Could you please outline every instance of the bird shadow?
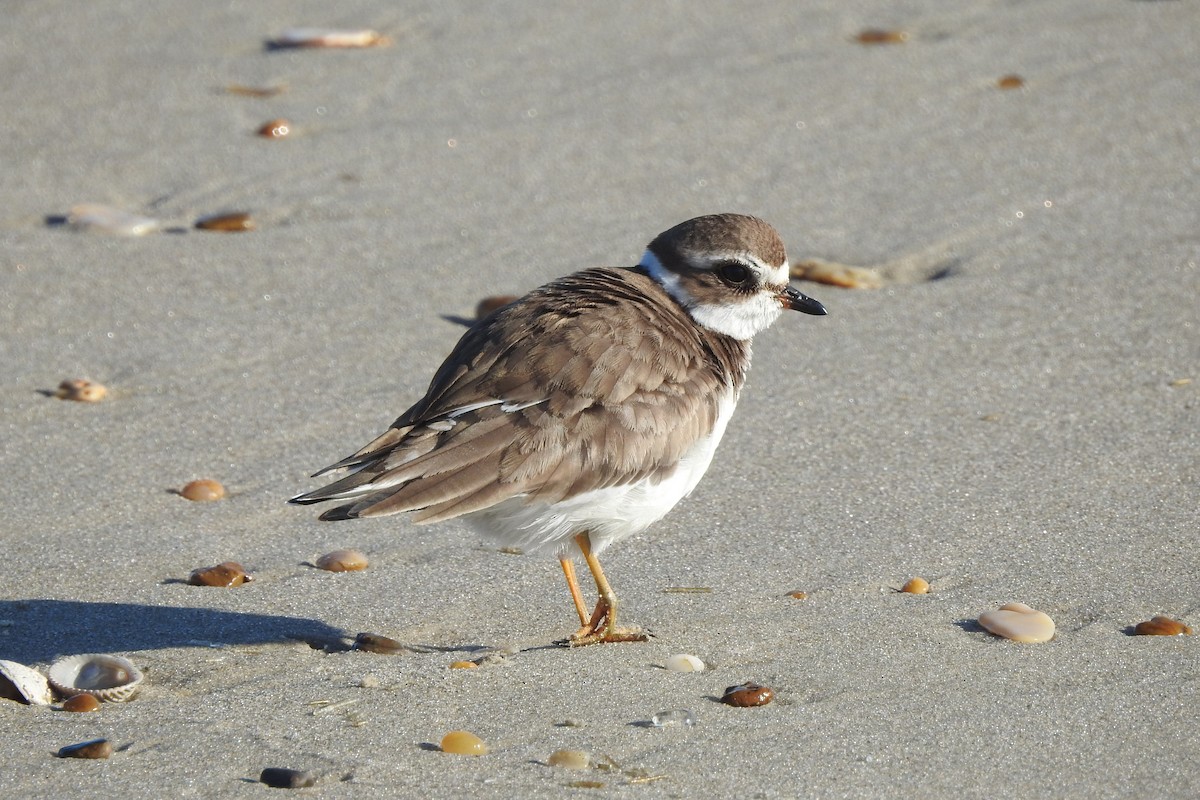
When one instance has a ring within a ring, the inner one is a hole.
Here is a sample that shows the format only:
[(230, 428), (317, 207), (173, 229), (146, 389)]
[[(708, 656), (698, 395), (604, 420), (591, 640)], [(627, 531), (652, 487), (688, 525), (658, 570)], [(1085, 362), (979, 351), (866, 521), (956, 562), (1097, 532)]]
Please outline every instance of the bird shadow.
[(346, 632), (319, 621), (305, 618), (223, 611), (206, 608), (156, 606), (131, 603), (113, 603), (42, 599), (0, 600), (0, 656), (23, 663), (49, 661), (61, 655), (95, 652), (104, 653), (172, 648), (277, 643), (345, 638)]

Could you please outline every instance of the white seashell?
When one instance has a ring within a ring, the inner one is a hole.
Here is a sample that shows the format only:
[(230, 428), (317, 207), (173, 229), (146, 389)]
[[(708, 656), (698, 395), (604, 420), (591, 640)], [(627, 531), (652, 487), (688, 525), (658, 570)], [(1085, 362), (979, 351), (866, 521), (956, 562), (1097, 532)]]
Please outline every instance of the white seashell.
[(0, 697), (6, 698), (36, 705), (50, 705), (54, 699), (47, 678), (36, 670), (16, 662), (0, 659)]
[(68, 657), (55, 662), (49, 669), (49, 683), (62, 695), (90, 694), (103, 702), (124, 702), (132, 698), (144, 676), (130, 660), (121, 657), (104, 654), (87, 654)]
[(994, 635), (1025, 643), (1043, 643), (1051, 640), (1055, 632), (1055, 624), (1049, 616), (1022, 603), (1008, 603), (997, 610), (985, 612), (977, 619), (980, 625)]
[(706, 667), (703, 661), (694, 655), (688, 654), (676, 654), (667, 659), (664, 666), (668, 671), (681, 673), (694, 672), (700, 672), (704, 671)]
[(122, 236), (140, 236), (158, 230), (161, 224), (159, 220), (130, 213), (110, 206), (89, 203), (76, 205), (70, 209), (67, 219), (70, 226), (78, 230)]
[(360, 48), (386, 45), (390, 41), (379, 32), (369, 29), (351, 29), (343, 30), (307, 27), (285, 29), (270, 42), (274, 47), (287, 48), (312, 47), (339, 48)]

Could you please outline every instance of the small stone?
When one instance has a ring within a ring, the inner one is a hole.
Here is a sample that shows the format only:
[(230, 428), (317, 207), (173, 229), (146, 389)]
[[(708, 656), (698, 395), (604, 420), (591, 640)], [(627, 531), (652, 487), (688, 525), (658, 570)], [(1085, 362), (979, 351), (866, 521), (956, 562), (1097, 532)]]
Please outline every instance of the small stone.
[(698, 672), (702, 672), (706, 669), (704, 662), (696, 656), (689, 654), (676, 654), (668, 658), (665, 663), (666, 670), (679, 673)]
[(591, 761), (590, 755), (585, 751), (565, 749), (559, 749), (550, 754), (548, 761), (550, 766), (568, 769), (580, 770), (589, 768)]
[(409, 652), (409, 649), (397, 640), (377, 634), (363, 632), (358, 634), (352, 649), (379, 654), (391, 655)]
[(264, 123), (257, 129), (256, 133), (261, 137), (272, 139), (279, 139), (287, 137), (291, 132), (291, 124), (287, 119), (279, 118)]
[(519, 299), (516, 295), (487, 296), (478, 302), (475, 312), (476, 319), (482, 319), (490, 314), (494, 311), (511, 303)]
[(216, 501), (226, 496), (226, 490), (220, 482), (210, 479), (198, 479), (190, 482), (181, 489), (179, 494), (186, 499), (198, 502)]
[(255, 230), (257, 226), (250, 214), (246, 212), (232, 212), (212, 215), (201, 218), (195, 223), (195, 227), (200, 230), (219, 232), (243, 232)]
[(316, 784), (318, 778), (314, 772), (277, 767), (264, 768), (258, 780), (271, 788), (286, 788), (290, 789), (311, 787)]
[(737, 707), (752, 707), (766, 705), (774, 700), (774, 692), (771, 688), (751, 682), (743, 684), (727, 687), (721, 699), (723, 703)]
[(1175, 636), (1189, 635), (1193, 634), (1192, 628), (1181, 621), (1162, 615), (1158, 615), (1149, 620), (1138, 623), (1135, 627), (1135, 635), (1144, 635)]
[(855, 38), (858, 43), (863, 44), (881, 44), (902, 43), (907, 41), (909, 37), (907, 33), (903, 31), (894, 30), (872, 29), (863, 29)]
[(241, 586), (253, 579), (238, 562), (227, 561), (215, 566), (193, 570), (186, 582), (191, 585), (228, 588)]
[(70, 712), (91, 712), (98, 711), (101, 706), (100, 701), (94, 696), (90, 694), (82, 693), (73, 696), (65, 700), (62, 705), (63, 710)]
[(337, 572), (358, 571), (366, 569), (368, 565), (368, 558), (361, 552), (354, 549), (338, 549), (322, 555), (316, 562), (316, 566), (324, 571)]
[(920, 577), (914, 577), (906, 582), (903, 586), (900, 591), (904, 593), (917, 594), (927, 594), (930, 588), (928, 582), (924, 579)]
[(100, 738), (62, 747), (57, 754), (59, 758), (107, 759), (114, 751), (111, 744), (107, 739)]
[(60, 399), (78, 402), (97, 403), (102, 401), (107, 395), (107, 388), (101, 384), (85, 379), (67, 379), (62, 381), (54, 392), (54, 396)]
[(477, 756), (486, 755), (489, 751), (485, 742), (473, 733), (462, 730), (455, 730), (447, 733), (442, 739), (440, 745), (443, 752), (455, 754)]
[(1055, 625), (1052, 619), (1046, 614), (1021, 603), (1009, 603), (996, 610), (981, 614), (977, 622), (993, 635), (1025, 643), (1043, 643), (1051, 640), (1055, 632)]
[(1001, 89), (1008, 90), (1020, 88), (1024, 86), (1024, 81), (1019, 75), (1011, 74), (1003, 76), (997, 80), (997, 87)]
[(688, 709), (674, 709), (657, 713), (651, 719), (651, 723), (656, 727), (663, 728), (677, 726), (691, 727), (695, 725), (697, 721), (694, 712)]

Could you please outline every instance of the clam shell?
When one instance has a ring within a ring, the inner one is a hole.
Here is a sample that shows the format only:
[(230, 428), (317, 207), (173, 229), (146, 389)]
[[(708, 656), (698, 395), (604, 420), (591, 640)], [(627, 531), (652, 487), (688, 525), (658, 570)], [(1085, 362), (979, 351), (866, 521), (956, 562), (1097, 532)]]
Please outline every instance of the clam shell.
[(132, 698), (143, 679), (141, 671), (128, 659), (106, 654), (83, 654), (60, 659), (49, 668), (49, 683), (63, 695), (89, 694), (104, 702), (124, 702)]
[(16, 662), (0, 659), (0, 697), (37, 705), (50, 705), (54, 699), (46, 677), (32, 668)]

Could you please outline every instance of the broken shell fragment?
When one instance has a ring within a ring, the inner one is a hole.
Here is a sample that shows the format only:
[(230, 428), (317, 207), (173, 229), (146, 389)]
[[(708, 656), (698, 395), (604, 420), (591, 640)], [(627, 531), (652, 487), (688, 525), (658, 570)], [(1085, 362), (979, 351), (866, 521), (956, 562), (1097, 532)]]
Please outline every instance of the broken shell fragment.
[(787, 596), (798, 600), (803, 600), (808, 598), (808, 593), (802, 590), (795, 590), (788, 593)]
[(190, 574), (187, 580), (188, 584), (198, 586), (208, 586), (226, 588), (236, 587), (252, 581), (252, 578), (238, 562), (228, 561), (211, 567), (194, 569)]
[(43, 674), (27, 666), (14, 661), (0, 660), (0, 697), (32, 705), (49, 705), (54, 700), (49, 683)]
[(489, 751), (485, 742), (473, 733), (462, 730), (455, 730), (447, 733), (442, 739), (440, 745), (443, 752), (455, 754), (477, 756), (486, 755)]
[(870, 29), (863, 29), (854, 39), (861, 44), (882, 44), (903, 43), (909, 38), (907, 32), (896, 30)]
[(100, 708), (100, 701), (90, 694), (78, 694), (70, 697), (62, 703), (62, 707), (64, 711), (82, 713), (98, 711)]
[(286, 90), (286, 86), (281, 85), (258, 87), (235, 83), (224, 86), (224, 92), (231, 94), (248, 97), (263, 98), (271, 97), (280, 94)]
[(62, 747), (56, 754), (61, 758), (106, 759), (112, 754), (113, 750), (111, 743), (107, 739), (100, 738)]
[(310, 27), (298, 27), (285, 30), (269, 42), (269, 46), (275, 48), (361, 48), (390, 45), (390, 39), (376, 31), (369, 29), (347, 29), (341, 30)]
[(490, 314), (494, 311), (507, 305), (519, 299), (517, 295), (499, 295), (486, 297), (479, 301), (476, 307), (475, 314), (476, 319), (482, 319)]
[(726, 688), (721, 700), (725, 704), (737, 707), (752, 707), (766, 705), (774, 699), (774, 692), (771, 688), (752, 682)]
[(1055, 624), (1049, 616), (1022, 603), (1008, 603), (997, 610), (985, 612), (979, 616), (978, 621), (981, 626), (994, 635), (1024, 643), (1043, 643), (1051, 640), (1055, 632)]
[(320, 569), (332, 572), (361, 571), (368, 567), (368, 559), (362, 552), (354, 549), (338, 549), (322, 555), (316, 562), (316, 566)]
[(697, 721), (695, 713), (689, 709), (673, 709), (659, 712), (653, 715), (650, 722), (654, 727), (661, 728), (665, 728), (677, 726), (692, 727), (696, 725)]
[(273, 788), (307, 788), (315, 785), (318, 779), (316, 774), (312, 772), (278, 767), (270, 767), (262, 770), (259, 779), (263, 784)]
[(555, 767), (578, 770), (587, 769), (591, 764), (590, 756), (586, 751), (563, 749), (552, 752), (548, 759), (548, 765)]
[(76, 230), (120, 236), (141, 236), (157, 230), (160, 226), (159, 220), (134, 214), (107, 205), (86, 203), (77, 205), (71, 208), (67, 216), (67, 223)]
[(410, 650), (397, 640), (377, 634), (362, 632), (355, 637), (353, 649), (368, 652), (388, 655), (406, 653)]
[(260, 137), (272, 139), (280, 139), (288, 137), (292, 130), (291, 123), (286, 119), (281, 118), (271, 120), (261, 125), (256, 132)]
[(917, 594), (927, 594), (930, 588), (928, 582), (924, 579), (920, 577), (914, 577), (906, 582), (899, 591), (904, 593)]
[(103, 702), (125, 702), (133, 697), (144, 677), (141, 672), (130, 660), (117, 656), (102, 654), (83, 654), (60, 659), (49, 668), (49, 683), (61, 694), (68, 696), (88, 694)]
[(790, 275), (794, 279), (805, 280), (845, 288), (874, 289), (882, 287), (885, 281), (878, 269), (859, 267), (817, 259), (807, 259), (791, 264)]
[(211, 215), (198, 219), (195, 224), (196, 229), (217, 232), (244, 232), (256, 230), (256, 223), (248, 212), (231, 212)]
[(1156, 615), (1151, 620), (1140, 622), (1135, 626), (1134, 633), (1139, 635), (1180, 636), (1193, 634), (1192, 628), (1181, 621), (1162, 615)]
[(107, 394), (107, 388), (101, 384), (85, 379), (65, 379), (59, 385), (53, 395), (60, 399), (82, 402), (97, 403), (104, 399)]
[(680, 673), (697, 672), (703, 672), (705, 668), (704, 662), (694, 655), (681, 653), (670, 656), (665, 662), (664, 666), (667, 671)]
[(473, 661), (467, 661), (462, 660), (453, 662), (449, 666), (450, 669), (474, 669), (479, 667), (479, 665)]
[(214, 501), (225, 497), (226, 491), (222, 484), (212, 479), (198, 479), (190, 482), (181, 489), (179, 494), (186, 499), (193, 501)]
[(997, 80), (997, 87), (1001, 89), (1008, 90), (1022, 88), (1025, 82), (1019, 75), (1013, 74), (1003, 76)]

